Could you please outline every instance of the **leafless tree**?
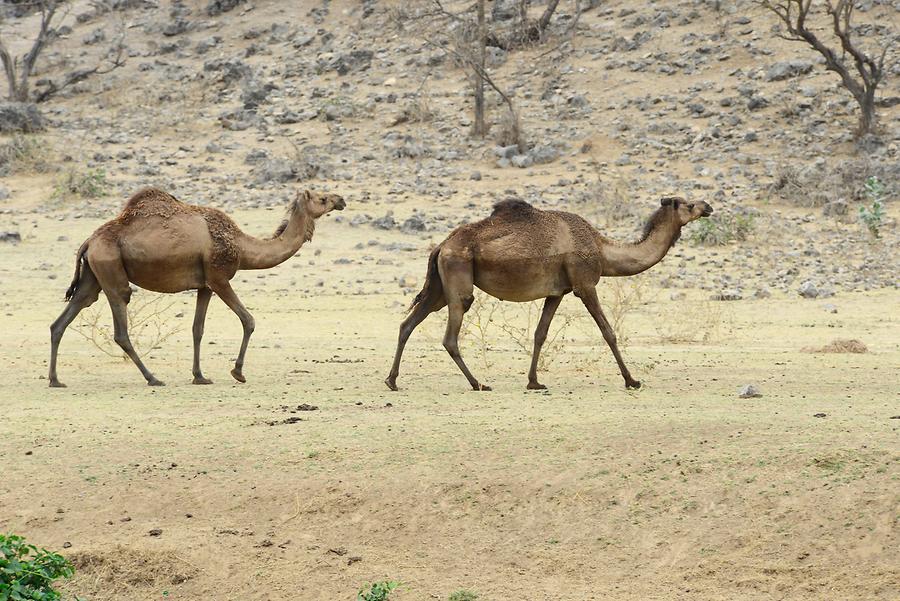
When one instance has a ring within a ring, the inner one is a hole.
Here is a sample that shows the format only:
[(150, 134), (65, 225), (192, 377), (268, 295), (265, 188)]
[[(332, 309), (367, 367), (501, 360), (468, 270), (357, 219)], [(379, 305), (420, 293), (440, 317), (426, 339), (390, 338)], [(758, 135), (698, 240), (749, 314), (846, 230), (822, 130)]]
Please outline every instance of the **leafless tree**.
[[(870, 132), (876, 124), (875, 101), (876, 89), (885, 76), (884, 66), (889, 44), (885, 44), (878, 58), (873, 58), (851, 40), (852, 18), (855, 2), (851, 0), (838, 0), (836, 4), (829, 0), (825, 1), (825, 12), (830, 18), (833, 34), (840, 43), (840, 55), (821, 40), (819, 36), (810, 29), (808, 22), (812, 6), (812, 0), (760, 0), (759, 4), (774, 13), (785, 26), (787, 33), (779, 36), (787, 40), (805, 42), (825, 58), (826, 69), (838, 73), (844, 87), (853, 95), (860, 108), (859, 122), (856, 134), (862, 136)], [(850, 71), (855, 67), (856, 76)]]
[(484, 138), (487, 132), (485, 121), (484, 93), (487, 43), (487, 30), (485, 16), (485, 0), (477, 0), (477, 22), (478, 68), (473, 70), (475, 82), (474, 99), (474, 119), (472, 135), (478, 138)]
[(6, 76), (8, 87), (8, 99), (12, 101), (24, 102), (29, 99), (29, 79), (34, 69), (35, 64), (41, 52), (49, 41), (52, 32), (51, 24), (61, 4), (61, 0), (35, 0), (41, 15), (40, 29), (28, 53), (23, 57), (12, 57), (0, 33), (0, 56)]
[(36, 61), (54, 35), (53, 22), (59, 14), (59, 8), (64, 4), (64, 0), (33, 0), (33, 4), (37, 7), (41, 17), (40, 27), (29, 51), (22, 57), (12, 55), (0, 33), (0, 61), (3, 65), (8, 85), (8, 100), (19, 102), (35, 101), (42, 102), (66, 87), (82, 81), (94, 75), (107, 73), (125, 64), (124, 23), (108, 52), (108, 56), (94, 67), (75, 70), (59, 81), (49, 81), (44, 88), (32, 94), (29, 85), (29, 80), (34, 72)]

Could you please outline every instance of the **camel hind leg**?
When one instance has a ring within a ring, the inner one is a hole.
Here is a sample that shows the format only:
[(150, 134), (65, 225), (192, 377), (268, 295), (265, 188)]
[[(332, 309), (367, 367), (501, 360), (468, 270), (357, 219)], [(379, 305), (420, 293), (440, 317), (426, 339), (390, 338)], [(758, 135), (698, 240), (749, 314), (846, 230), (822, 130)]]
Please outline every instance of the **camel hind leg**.
[(50, 387), (66, 387), (57, 377), (57, 359), (59, 346), (63, 335), (67, 328), (82, 310), (97, 301), (101, 288), (94, 274), (86, 263), (78, 280), (76, 290), (63, 312), (53, 323), (50, 328), (51, 334), (51, 353), (48, 378)]
[(470, 307), (474, 300), (474, 286), (471, 260), (466, 262), (457, 260), (447, 262), (441, 265), (441, 277), (444, 287), (444, 292), (448, 308), (448, 320), (443, 345), (475, 391), (491, 390), (491, 388), (478, 382), (466, 365), (459, 350), (458, 339), (465, 313)]
[(431, 292), (423, 299), (417, 302), (400, 326), (398, 343), (391, 370), (385, 381), (386, 385), (393, 391), (398, 390), (396, 380), (399, 374), (399, 368), (406, 343), (414, 330), (429, 315), (447, 305), (442, 290), (435, 292)]
[(546, 298), (540, 319), (535, 331), (534, 340), (534, 347), (531, 365), (528, 375), (528, 381), (527, 389), (538, 390), (546, 389), (545, 385), (539, 383), (537, 379), (537, 368), (542, 347), (547, 337), (550, 324), (563, 297), (561, 296), (551, 296)]
[(132, 293), (126, 271), (116, 248), (101, 244), (95, 244), (88, 251), (89, 259), (98, 281), (106, 296), (111, 309), (114, 325), (114, 340), (135, 364), (150, 386), (160, 386), (165, 385), (155, 377), (143, 363), (132, 345), (128, 332), (128, 322), (127, 307)]

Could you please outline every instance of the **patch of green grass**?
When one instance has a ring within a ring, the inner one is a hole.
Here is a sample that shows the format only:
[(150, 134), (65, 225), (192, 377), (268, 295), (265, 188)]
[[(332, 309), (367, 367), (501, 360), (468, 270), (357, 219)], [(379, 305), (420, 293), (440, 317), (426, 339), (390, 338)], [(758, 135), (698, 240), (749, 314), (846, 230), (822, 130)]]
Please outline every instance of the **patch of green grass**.
[(78, 196), (82, 198), (98, 198), (106, 195), (110, 184), (106, 178), (105, 170), (97, 168), (84, 171), (68, 170), (61, 178), (56, 187), (54, 194), (54, 198), (65, 198), (71, 195)]
[(402, 584), (398, 581), (383, 581), (364, 585), (358, 592), (357, 597), (357, 601), (388, 601), (392, 592)]
[(475, 592), (463, 589), (461, 589), (450, 594), (448, 601), (477, 601), (479, 595)]
[(62, 556), (26, 543), (24, 538), (10, 534), (0, 534), (0, 600), (19, 601), (31, 600), (36, 601), (58, 601), (63, 597), (51, 586), (56, 579), (72, 577), (74, 569), (70, 562)]
[(707, 218), (701, 219), (696, 221), (689, 238), (694, 244), (713, 245), (724, 245), (734, 241), (745, 241), (755, 229), (755, 217), (751, 214), (740, 213), (718, 212)]

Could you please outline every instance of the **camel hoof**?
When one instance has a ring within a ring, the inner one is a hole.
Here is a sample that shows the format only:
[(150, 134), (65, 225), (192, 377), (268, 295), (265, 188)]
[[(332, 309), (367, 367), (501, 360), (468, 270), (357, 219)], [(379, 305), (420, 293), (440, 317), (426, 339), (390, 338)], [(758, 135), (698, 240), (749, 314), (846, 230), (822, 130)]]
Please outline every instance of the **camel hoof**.
[(390, 390), (394, 391), (398, 391), (398, 387), (397, 387), (395, 379), (389, 377), (384, 380), (384, 381)]
[(150, 380), (148, 382), (149, 387), (150, 386), (165, 386), (164, 382), (161, 381), (157, 379), (154, 378)]
[(237, 369), (233, 369), (230, 373), (234, 378), (237, 381), (241, 383), (245, 383), (246, 379), (242, 373), (242, 372)]
[(202, 376), (195, 376), (193, 379), (192, 384), (199, 385), (208, 385), (213, 384), (213, 381), (209, 379)]
[(491, 391), (492, 389), (490, 386), (482, 384), (478, 384), (472, 388), (476, 391)]
[(626, 388), (629, 389), (640, 389), (641, 387), (641, 382), (636, 380), (631, 381), (626, 383)]
[(66, 388), (67, 386), (63, 383), (57, 380), (51, 380), (49, 383), (49, 387), (54, 388)]
[(547, 386), (539, 383), (537, 382), (529, 382), (527, 386), (527, 389), (532, 390), (546, 390)]

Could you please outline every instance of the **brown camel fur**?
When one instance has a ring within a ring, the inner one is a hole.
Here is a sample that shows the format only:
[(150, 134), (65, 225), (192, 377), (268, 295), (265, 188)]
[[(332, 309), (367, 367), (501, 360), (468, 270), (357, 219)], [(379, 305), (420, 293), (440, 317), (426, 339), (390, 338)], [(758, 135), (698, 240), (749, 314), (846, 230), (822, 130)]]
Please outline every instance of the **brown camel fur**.
[(146, 188), (131, 197), (118, 217), (98, 228), (82, 245), (77, 253), (74, 279), (66, 293), (67, 307), (51, 327), (50, 387), (64, 387), (57, 377), (56, 366), (59, 343), (66, 329), (82, 309), (94, 303), (103, 289), (112, 310), (115, 341), (134, 362), (150, 385), (162, 385), (143, 364), (129, 340), (126, 308), (131, 296), (130, 282), (150, 291), (173, 293), (194, 289), (198, 290), (193, 330), (193, 384), (211, 384), (201, 373), (199, 357), (206, 313), (212, 294), (217, 294), (240, 319), (243, 326), (243, 339), (232, 375), (238, 382), (246, 382), (242, 370), (249, 338), (254, 329), (254, 320), (232, 289), (230, 281), (238, 270), (271, 268), (292, 257), (313, 234), (316, 219), (333, 210), (342, 210), (346, 204), (340, 196), (306, 191), (297, 195), (288, 208), (288, 214), (271, 239), (257, 239), (242, 232), (234, 222), (220, 210), (187, 204), (158, 189)]
[(537, 326), (527, 389), (545, 389), (537, 380), (538, 358), (552, 319), (564, 295), (573, 292), (584, 303), (613, 353), (627, 388), (639, 388), (641, 383), (632, 378), (621, 357), (613, 330), (601, 309), (595, 289), (600, 277), (628, 276), (643, 272), (659, 262), (679, 238), (682, 227), (693, 220), (711, 215), (713, 208), (705, 202), (690, 203), (680, 198), (666, 196), (645, 225), (643, 238), (635, 244), (623, 244), (603, 236), (581, 217), (568, 212), (539, 210), (521, 200), (508, 200), (498, 203), (488, 219), (456, 228), (430, 255), (424, 287), (416, 297), (400, 329), (398, 345), (390, 373), (384, 382), (395, 391), (403, 349), (411, 333), (430, 314), (448, 305), (449, 316), (443, 345), (475, 390), (490, 390), (471, 374), (459, 353), (458, 338), (464, 314), (472, 304), (474, 286), (501, 300), (523, 302), (545, 298), (542, 315)]

